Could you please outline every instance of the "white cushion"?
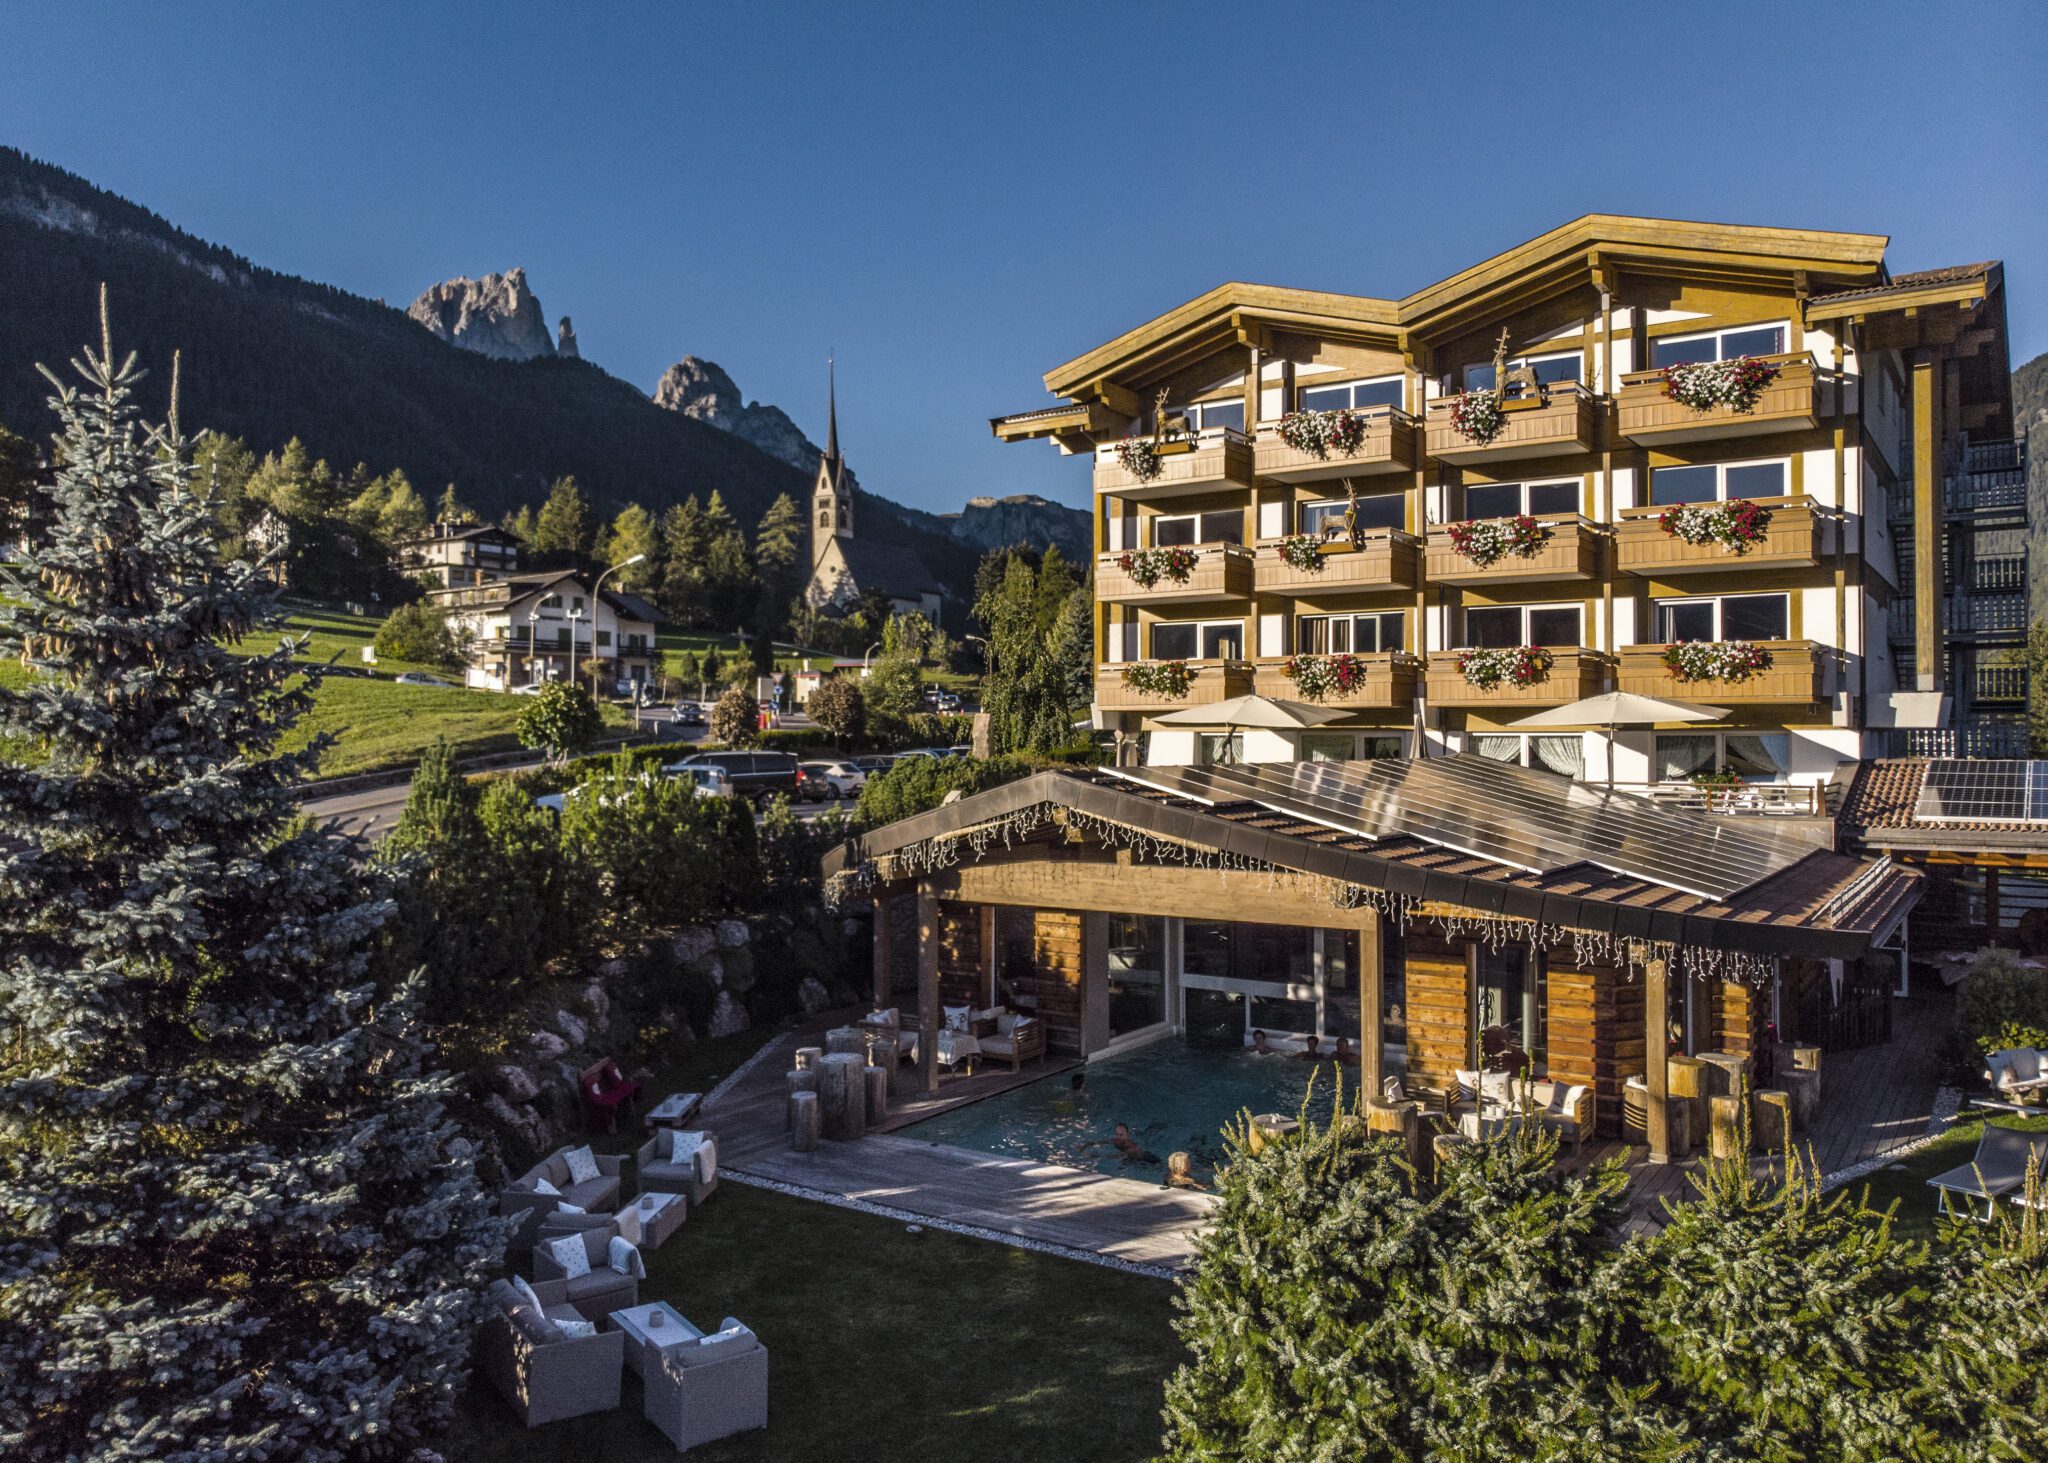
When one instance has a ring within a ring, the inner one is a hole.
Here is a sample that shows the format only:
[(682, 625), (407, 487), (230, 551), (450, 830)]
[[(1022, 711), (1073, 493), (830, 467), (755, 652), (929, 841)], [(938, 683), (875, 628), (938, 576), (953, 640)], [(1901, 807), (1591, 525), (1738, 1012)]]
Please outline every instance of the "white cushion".
[(697, 1149), (707, 1136), (702, 1131), (686, 1130), (671, 1130), (668, 1162), (679, 1165), (691, 1162)]
[(561, 1191), (546, 1178), (542, 1177), (536, 1179), (533, 1184), (532, 1192), (546, 1196), (559, 1197)]
[(700, 1338), (698, 1345), (709, 1345), (736, 1339), (746, 1333), (746, 1328), (735, 1322), (718, 1331)]
[(584, 1338), (598, 1335), (598, 1329), (595, 1323), (587, 1320), (571, 1320), (566, 1318), (554, 1321), (555, 1326), (568, 1338)]
[(598, 1179), (600, 1172), (597, 1161), (590, 1147), (586, 1145), (568, 1151), (564, 1156), (569, 1171), (571, 1182), (578, 1185)]
[(583, 1207), (565, 1201), (556, 1206), (556, 1214), (580, 1215), (588, 1212)]
[(530, 1305), (536, 1314), (544, 1314), (545, 1309), (529, 1282), (525, 1278), (514, 1275), (511, 1279), (511, 1284), (524, 1303)]
[(589, 1274), (591, 1268), (584, 1240), (580, 1234), (558, 1238), (549, 1242), (549, 1252), (563, 1270), (565, 1278), (572, 1279)]
[(2037, 1050), (2028, 1048), (2015, 1048), (2007, 1053), (2010, 1071), (2018, 1082), (2034, 1082), (2041, 1077), (2041, 1055)]
[(968, 1030), (969, 1017), (971, 1008), (967, 1006), (945, 1006), (944, 1011), (944, 1021), (945, 1029), (957, 1032), (964, 1032)]
[(1457, 1096), (1460, 1101), (1471, 1101), (1477, 1099), (1480, 1083), (1480, 1074), (1475, 1070), (1455, 1069), (1454, 1073), (1457, 1085)]

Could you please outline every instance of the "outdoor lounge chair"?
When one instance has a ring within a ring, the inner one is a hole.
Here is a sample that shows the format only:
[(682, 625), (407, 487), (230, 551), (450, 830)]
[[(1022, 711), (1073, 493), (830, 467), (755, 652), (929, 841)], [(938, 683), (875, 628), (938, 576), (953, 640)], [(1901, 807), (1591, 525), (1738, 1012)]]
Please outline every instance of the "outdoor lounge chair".
[(1984, 1075), (1998, 1097), (2009, 1102), (2020, 1101), (2048, 1092), (2048, 1054), (2032, 1048), (2015, 1048), (1994, 1053), (1987, 1058)]
[(1995, 1199), (2019, 1188), (2024, 1183), (2030, 1154), (2038, 1165), (2048, 1169), (2048, 1133), (2028, 1134), (2017, 1129), (1986, 1125), (1972, 1161), (1926, 1181), (1938, 1190), (1938, 1211), (1952, 1217), (1980, 1217), (1971, 1213), (1967, 1201), (1960, 1215), (1954, 1206), (1954, 1196), (1984, 1201), (1983, 1223), (1995, 1217)]
[(565, 1281), (541, 1281), (530, 1286), (543, 1305), (539, 1315), (509, 1281), (498, 1280), (489, 1289), (478, 1334), (477, 1363), (519, 1415), (526, 1428), (619, 1407), (626, 1336), (615, 1330), (581, 1338), (564, 1335), (557, 1322), (584, 1319), (568, 1302)]
[(1570, 1141), (1576, 1153), (1582, 1148), (1583, 1139), (1592, 1127), (1594, 1119), (1593, 1093), (1591, 1087), (1548, 1079), (1537, 1079), (1527, 1085), (1527, 1101), (1534, 1114), (1545, 1127), (1556, 1130)]
[(645, 1368), (644, 1414), (681, 1450), (767, 1425), (768, 1353), (752, 1331), (728, 1316), (717, 1332), (692, 1345), (665, 1346)]
[(566, 1300), (583, 1318), (602, 1323), (611, 1311), (629, 1308), (638, 1304), (638, 1278), (612, 1269), (609, 1262), (609, 1243), (618, 1233), (616, 1224), (608, 1220), (604, 1226), (579, 1232), (590, 1272), (571, 1278), (550, 1248), (553, 1241), (540, 1241), (532, 1249), (532, 1263), (536, 1280), (564, 1282)]
[(691, 1210), (701, 1206), (718, 1187), (716, 1140), (708, 1134), (703, 1135), (707, 1142), (683, 1163), (670, 1162), (672, 1135), (668, 1130), (655, 1133), (636, 1153), (636, 1170), (641, 1192), (664, 1192), (684, 1195)]
[(911, 1060), (912, 1045), (904, 1040), (900, 1009), (895, 1007), (872, 1011), (858, 1020), (857, 1025), (893, 1040), (896, 1044), (896, 1059), (898, 1066)]
[(1047, 1050), (1044, 1022), (1037, 1018), (999, 1009), (995, 1017), (995, 1033), (978, 1039), (982, 1054), (993, 1059), (1008, 1060), (1014, 1073), (1020, 1070), (1022, 1061), (1034, 1059), (1044, 1060)]
[(587, 1131), (617, 1132), (617, 1113), (623, 1107), (635, 1106), (641, 1084), (623, 1076), (615, 1060), (607, 1058), (593, 1064), (579, 1075), (579, 1089)]
[[(521, 1219), (508, 1243), (508, 1252), (514, 1254), (533, 1241), (540, 1223), (564, 1201), (593, 1213), (617, 1207), (624, 1158), (617, 1155), (596, 1155), (599, 1177), (580, 1183), (572, 1182), (567, 1162), (568, 1146), (555, 1151), (500, 1192), (499, 1214)], [(551, 1195), (541, 1192), (534, 1187), (542, 1179), (559, 1192)]]

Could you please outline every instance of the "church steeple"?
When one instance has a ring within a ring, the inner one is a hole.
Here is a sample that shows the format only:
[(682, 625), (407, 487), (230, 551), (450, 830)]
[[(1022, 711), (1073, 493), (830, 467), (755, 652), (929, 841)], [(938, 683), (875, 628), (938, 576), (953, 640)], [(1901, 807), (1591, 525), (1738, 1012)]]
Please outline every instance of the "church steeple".
[(823, 558), (827, 545), (835, 538), (853, 539), (853, 494), (844, 479), (844, 467), (839, 444), (836, 414), (836, 361), (828, 355), (828, 439), (814, 480), (810, 518), (814, 569)]
[(836, 418), (836, 359), (828, 354), (828, 442), (825, 452), (826, 459), (836, 464), (840, 457)]

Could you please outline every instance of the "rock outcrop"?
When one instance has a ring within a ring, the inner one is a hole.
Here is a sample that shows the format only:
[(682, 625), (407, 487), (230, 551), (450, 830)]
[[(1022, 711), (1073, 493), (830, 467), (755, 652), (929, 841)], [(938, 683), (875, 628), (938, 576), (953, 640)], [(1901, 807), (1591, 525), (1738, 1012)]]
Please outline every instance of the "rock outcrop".
[(570, 317), (565, 315), (560, 319), (557, 333), (556, 354), (567, 359), (580, 359), (580, 351)]
[(970, 498), (961, 513), (937, 515), (952, 538), (984, 552), (1019, 545), (1041, 548), (1055, 544), (1070, 561), (1086, 561), (1093, 553), (1089, 514), (1032, 494), (1019, 494), (1003, 497), (981, 496)]
[(541, 305), (528, 286), (523, 269), (516, 268), (501, 274), (489, 274), (478, 280), (459, 278), (442, 282), (422, 293), (407, 310), (407, 315), (444, 341), (489, 357), (514, 360), (553, 355), (556, 347), (546, 327)]
[(816, 470), (822, 453), (780, 408), (758, 402), (748, 403), (732, 378), (718, 364), (688, 355), (664, 372), (652, 396), (655, 404), (741, 438), (771, 456), (807, 472)]

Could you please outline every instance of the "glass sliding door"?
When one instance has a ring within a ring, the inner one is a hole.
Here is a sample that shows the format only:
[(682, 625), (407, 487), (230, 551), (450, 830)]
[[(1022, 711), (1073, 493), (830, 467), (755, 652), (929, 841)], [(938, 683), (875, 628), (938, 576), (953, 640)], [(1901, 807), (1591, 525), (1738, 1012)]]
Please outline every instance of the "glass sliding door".
[(1533, 1062), (1538, 1039), (1537, 1006), (1537, 983), (1530, 951), (1515, 945), (1492, 950), (1482, 946), (1476, 951), (1477, 971), (1474, 1006), (1478, 1046), (1482, 1061), (1516, 1050), (1527, 1054)]
[(1162, 1023), (1166, 1020), (1166, 958), (1165, 919), (1158, 917), (1111, 914), (1109, 920), (1107, 963), (1109, 1032), (1112, 1040)]

